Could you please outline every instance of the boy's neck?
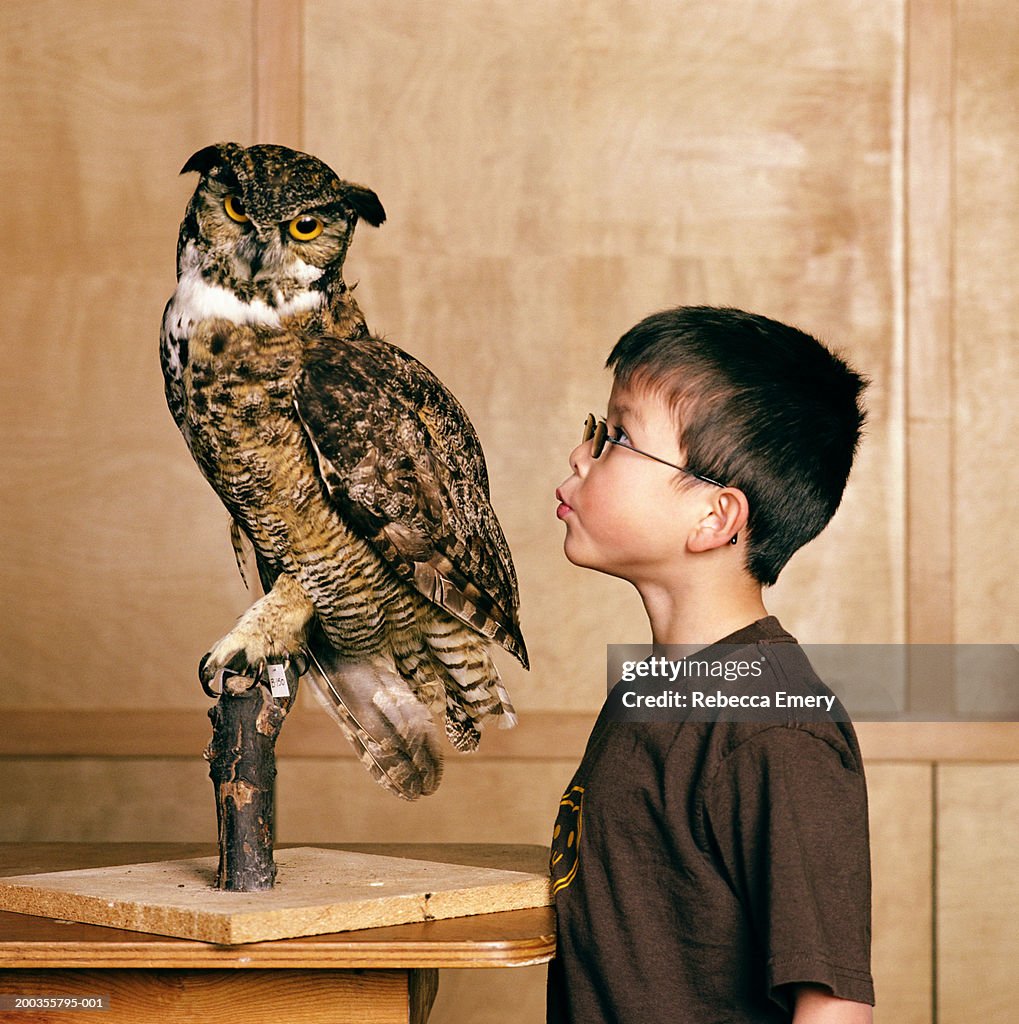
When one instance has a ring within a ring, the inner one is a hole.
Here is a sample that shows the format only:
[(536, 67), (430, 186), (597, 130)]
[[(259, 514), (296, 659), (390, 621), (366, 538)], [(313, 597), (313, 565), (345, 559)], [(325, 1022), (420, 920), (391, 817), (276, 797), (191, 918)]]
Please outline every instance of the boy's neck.
[(682, 589), (637, 586), (652, 628), (652, 641), (657, 644), (694, 645), (709, 645), (768, 615), (760, 586), (749, 580), (747, 585), (708, 587), (701, 586), (688, 592)]

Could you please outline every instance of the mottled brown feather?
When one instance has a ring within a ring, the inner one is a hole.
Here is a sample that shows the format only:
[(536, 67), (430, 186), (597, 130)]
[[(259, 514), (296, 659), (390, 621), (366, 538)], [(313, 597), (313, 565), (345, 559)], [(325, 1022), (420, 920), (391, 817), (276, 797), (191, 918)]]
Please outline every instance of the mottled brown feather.
[(430, 370), (403, 350), (379, 338), (317, 338), (305, 351), (303, 374), (298, 381), (294, 403), (318, 459), (319, 470), (331, 497), (354, 525), (398, 575), (463, 622), (501, 644), (527, 667), (528, 659), (519, 624), (517, 581), (506, 540), (490, 504), (487, 469), (479, 440), (462, 406)]

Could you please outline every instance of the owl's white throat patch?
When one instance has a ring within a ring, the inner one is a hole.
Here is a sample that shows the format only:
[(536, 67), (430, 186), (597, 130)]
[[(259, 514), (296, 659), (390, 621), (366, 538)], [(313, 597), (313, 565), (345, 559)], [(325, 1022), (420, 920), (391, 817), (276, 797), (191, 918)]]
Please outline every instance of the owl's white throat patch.
[(323, 292), (312, 289), (301, 291), (273, 306), (258, 298), (246, 302), (226, 288), (207, 282), (198, 268), (186, 270), (181, 276), (167, 312), (167, 322), (173, 334), (187, 335), (192, 324), (209, 319), (225, 319), (237, 324), (278, 328), (286, 318), (318, 308), (323, 303)]

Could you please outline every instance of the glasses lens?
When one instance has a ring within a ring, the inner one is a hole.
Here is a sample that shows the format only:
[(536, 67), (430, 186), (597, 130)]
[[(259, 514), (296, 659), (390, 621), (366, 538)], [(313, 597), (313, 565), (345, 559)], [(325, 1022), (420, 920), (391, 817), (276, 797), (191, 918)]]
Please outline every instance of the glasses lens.
[(596, 423), (594, 415), (589, 413), (585, 422), (582, 439), (582, 445), (593, 440), (591, 455), (592, 459), (597, 459), (603, 451), (607, 436), (607, 425), (605, 420)]
[(591, 456), (594, 459), (598, 459), (604, 448), (607, 435), (607, 425), (605, 420), (600, 420), (597, 425), (594, 432)]
[(586, 419), (583, 430), (583, 434), (581, 443), (587, 443), (593, 437), (595, 430), (595, 417), (589, 413)]

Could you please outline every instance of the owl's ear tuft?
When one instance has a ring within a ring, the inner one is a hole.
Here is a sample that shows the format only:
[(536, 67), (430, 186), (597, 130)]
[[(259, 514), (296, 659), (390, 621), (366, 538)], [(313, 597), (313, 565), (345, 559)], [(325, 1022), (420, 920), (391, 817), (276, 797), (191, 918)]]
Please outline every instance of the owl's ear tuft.
[(371, 225), (377, 227), (386, 221), (385, 211), (376, 193), (367, 187), (354, 184), (344, 183), (343, 190), (343, 199), (357, 214), (361, 218)]
[(189, 158), (181, 169), (180, 174), (195, 172), (205, 175), (214, 166), (222, 162), (222, 157), (218, 145), (210, 145), (196, 152)]
[(209, 145), (194, 153), (187, 161), (181, 169), (180, 174), (195, 172), (205, 175), (215, 167), (222, 165), (227, 162), (229, 151), (240, 148), (233, 143)]

